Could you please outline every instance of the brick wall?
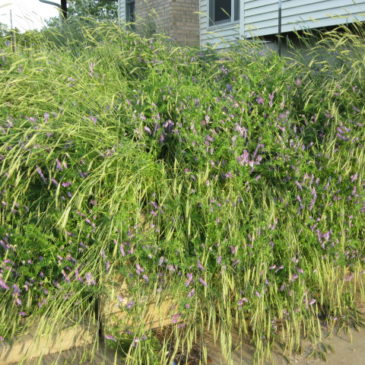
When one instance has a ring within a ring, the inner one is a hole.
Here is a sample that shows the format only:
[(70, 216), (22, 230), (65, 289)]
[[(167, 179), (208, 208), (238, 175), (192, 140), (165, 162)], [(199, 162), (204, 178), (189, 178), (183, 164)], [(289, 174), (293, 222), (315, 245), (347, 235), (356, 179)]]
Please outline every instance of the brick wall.
[(135, 7), (136, 19), (137, 27), (142, 30), (148, 31), (148, 29), (155, 28), (158, 33), (162, 33), (167, 35), (182, 45), (197, 46), (199, 45), (199, 15), (194, 13), (199, 10), (199, 0), (136, 0)]
[(182, 44), (192, 46), (199, 46), (199, 15), (195, 12), (199, 12), (199, 0), (172, 0), (172, 28), (173, 32), (172, 37), (177, 41)]

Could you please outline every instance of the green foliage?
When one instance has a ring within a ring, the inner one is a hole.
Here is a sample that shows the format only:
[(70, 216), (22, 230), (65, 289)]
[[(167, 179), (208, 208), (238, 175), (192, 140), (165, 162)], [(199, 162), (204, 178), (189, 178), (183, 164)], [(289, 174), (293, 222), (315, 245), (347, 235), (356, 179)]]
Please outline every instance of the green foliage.
[(70, 15), (79, 16), (90, 16), (96, 19), (112, 19), (117, 17), (117, 0), (69, 0), (69, 6), (68, 10)]
[(88, 18), (100, 21), (107, 20), (111, 21), (116, 20), (118, 16), (117, 5), (118, 0), (68, 0), (68, 19), (66, 23), (60, 21), (59, 17), (53, 17), (46, 21), (48, 28), (62, 29), (62, 32), (69, 32), (71, 28), (76, 35), (80, 25), (90, 24)]
[[(224, 340), (235, 325), (256, 347), (257, 362), (269, 355), (274, 342), (280, 342), (288, 353), (299, 349), (302, 332), (318, 343), (320, 323), (332, 326), (360, 321), (355, 302), (364, 292), (364, 150), (364, 41), (359, 35), (347, 31), (323, 33), (306, 57), (279, 58), (275, 53), (265, 53), (252, 43), (240, 42), (234, 49), (224, 52), (174, 47), (161, 36), (142, 38), (113, 24), (88, 20), (83, 23), (70, 23), (59, 34), (57, 29), (26, 35), (14, 55), (9, 48), (1, 51), (0, 81), (2, 85), (0, 117), (0, 308), (6, 306), (10, 310), (0, 313), (0, 335), (8, 338), (43, 318), (60, 319), (91, 315), (96, 296), (106, 294), (113, 275), (120, 275), (129, 287), (131, 300), (126, 303), (121, 298), (121, 308), (135, 325), (125, 337), (121, 327), (106, 327), (106, 334), (115, 337), (128, 353), (128, 361), (165, 363), (166, 344), (158, 346), (142, 320), (147, 301), (170, 296), (176, 301), (176, 312), (170, 323), (180, 332), (176, 318), (181, 318), (186, 327), (173, 345), (180, 346), (191, 343), (197, 332), (210, 328)], [(141, 340), (137, 346), (128, 346), (136, 336)]]

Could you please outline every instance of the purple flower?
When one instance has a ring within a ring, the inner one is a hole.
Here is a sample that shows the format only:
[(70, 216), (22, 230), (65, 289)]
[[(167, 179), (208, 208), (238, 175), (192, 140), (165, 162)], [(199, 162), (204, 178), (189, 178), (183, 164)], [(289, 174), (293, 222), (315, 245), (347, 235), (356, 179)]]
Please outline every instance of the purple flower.
[(244, 150), (242, 154), (238, 158), (237, 156), (237, 160), (241, 166), (243, 166), (247, 164), (249, 164), (250, 160), (249, 162), (249, 154), (247, 150)]
[(96, 285), (96, 281), (95, 280), (90, 272), (89, 272), (87, 273), (86, 273), (85, 277), (85, 281), (87, 285), (91, 286), (92, 285)]
[(93, 227), (94, 229), (96, 227), (95, 223), (94, 223), (88, 218), (86, 218), (85, 221), (87, 223)]
[(64, 187), (68, 187), (72, 185), (72, 183), (70, 182), (63, 182), (62, 185)]
[(153, 201), (151, 202), (150, 202), (153, 207), (157, 210), (159, 207), (157, 202)]
[(63, 168), (62, 164), (57, 158), (56, 160), (56, 168), (57, 170), (61, 170), (62, 172)]
[(144, 272), (144, 269), (138, 264), (136, 264), (136, 271), (138, 275), (143, 272)]
[(40, 167), (38, 166), (36, 166), (36, 170), (39, 175), (45, 184), (46, 182), (47, 184), (47, 181)]
[(217, 259), (217, 263), (220, 264), (221, 264), (222, 260), (222, 256), (218, 256)]
[(133, 301), (128, 302), (126, 306), (129, 310), (130, 309), (134, 306), (135, 302), (132, 300)]
[(221, 72), (224, 74), (228, 74), (229, 71), (228, 70), (223, 64), (220, 68)]
[(358, 174), (356, 173), (350, 177), (351, 181), (352, 182), (356, 181), (358, 178)]
[(200, 260), (198, 260), (197, 265), (197, 266), (200, 270), (204, 271), (205, 269), (201, 263)]
[(238, 124), (236, 124), (234, 130), (238, 132), (239, 132), (240, 136), (243, 136), (241, 137), (247, 138), (247, 129)]
[(89, 118), (95, 125), (97, 122), (97, 118), (94, 116), (89, 116)]
[(0, 277), (0, 287), (6, 290), (10, 289), (9, 288), (5, 281)]
[(124, 245), (125, 244), (121, 243), (119, 248), (122, 256), (124, 256), (122, 257), (126, 256), (124, 249)]
[(299, 274), (294, 274), (293, 276), (292, 274), (291, 281), (293, 281), (297, 280), (299, 276), (297, 275)]
[(300, 190), (302, 190), (302, 185), (297, 181), (295, 181), (295, 183)]
[(190, 298), (194, 295), (195, 291), (194, 287), (188, 294), (187, 296)]
[(311, 299), (308, 304), (311, 305), (315, 304), (316, 302), (316, 300), (315, 299)]
[(80, 281), (81, 283), (83, 280), (80, 276), (80, 275), (77, 267), (75, 270), (75, 276), (76, 280)]
[(199, 281), (203, 286), (207, 287), (208, 285), (204, 279), (200, 277), (199, 280)]
[(66, 257), (67, 260), (71, 262), (76, 263), (77, 260), (71, 255), (69, 253)]
[(185, 285), (187, 287), (189, 286), (193, 278), (193, 274), (192, 273), (188, 273), (187, 275), (188, 279), (186, 280)]
[(176, 323), (180, 321), (181, 319), (181, 314), (177, 313), (173, 315), (172, 316), (172, 323)]
[(143, 336), (139, 338), (140, 337), (135, 337), (133, 340), (132, 346), (135, 347), (137, 346), (140, 341), (148, 339), (147, 338), (146, 334), (145, 336), (144, 334)]
[(167, 120), (163, 125), (164, 128), (169, 132), (171, 132), (173, 128), (174, 124), (174, 122), (170, 120)]
[(104, 337), (109, 340), (111, 340), (115, 342), (116, 340), (116, 338), (114, 336), (106, 334)]
[(309, 206), (309, 210), (312, 210), (315, 204), (317, 197), (317, 193), (315, 188), (312, 188), (311, 191), (312, 199)]
[(241, 298), (238, 302), (238, 306), (242, 306), (243, 304), (248, 302), (248, 299), (244, 297), (245, 298)]
[(256, 102), (261, 105), (264, 104), (264, 98), (260, 96), (261, 97), (257, 97), (256, 100)]
[(151, 129), (147, 126), (144, 127), (145, 132), (146, 132), (150, 135), (152, 135), (152, 133)]
[[(278, 119), (287, 119), (289, 115), (290, 112), (287, 110), (286, 112), (282, 113), (279, 114)], [(285, 128), (284, 129), (285, 131)]]
[(230, 246), (231, 254), (236, 255), (238, 248), (237, 246)]
[(70, 282), (70, 280), (68, 276), (63, 269), (61, 272), (66, 282)]

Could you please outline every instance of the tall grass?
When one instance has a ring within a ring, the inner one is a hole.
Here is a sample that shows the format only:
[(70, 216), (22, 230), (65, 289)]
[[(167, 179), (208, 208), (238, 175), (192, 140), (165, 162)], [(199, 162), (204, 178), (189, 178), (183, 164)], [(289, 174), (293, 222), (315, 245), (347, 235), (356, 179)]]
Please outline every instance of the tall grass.
[[(222, 344), (226, 357), (230, 356), (231, 332), (234, 327), (255, 346), (257, 363), (269, 357), (274, 344), (280, 344), (286, 353), (299, 352), (302, 338), (320, 342), (323, 323), (331, 329), (361, 323), (355, 302), (364, 298), (364, 153), (365, 45), (361, 35), (345, 30), (324, 33), (306, 57), (279, 58), (275, 53), (264, 54), (251, 43), (243, 42), (223, 53), (178, 47), (157, 36), (147, 40), (111, 24), (83, 24), (78, 30), (56, 34), (48, 30), (21, 41), (15, 54), (6, 45), (0, 52), (0, 202), (0, 292), (0, 336), (8, 340), (41, 322), (44, 329), (52, 330), (65, 321), (87, 321), (96, 329), (98, 324), (93, 314), (96, 300), (104, 295), (113, 278), (119, 275), (127, 282), (133, 300), (119, 304), (136, 325), (128, 328), (123, 323), (105, 329), (106, 341), (116, 345), (126, 342), (127, 362), (133, 364), (161, 364), (171, 361), (172, 348), (188, 350), (208, 328)], [(176, 315), (170, 320), (175, 328), (169, 343), (158, 345), (142, 321), (146, 297), (153, 301), (171, 296), (176, 303)]]

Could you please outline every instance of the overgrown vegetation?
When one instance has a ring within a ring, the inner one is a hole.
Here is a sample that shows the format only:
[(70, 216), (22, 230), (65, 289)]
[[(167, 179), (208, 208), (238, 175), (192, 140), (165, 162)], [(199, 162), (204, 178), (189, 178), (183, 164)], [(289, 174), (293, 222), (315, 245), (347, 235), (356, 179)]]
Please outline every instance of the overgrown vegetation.
[(176, 313), (171, 319), (175, 333), (175, 343), (189, 351), (196, 337), (208, 329), (229, 345), (231, 328), (236, 328), (255, 345), (257, 363), (268, 357), (274, 343), (279, 343), (287, 354), (300, 350), (301, 338), (319, 341), (321, 324), (334, 328), (362, 323), (355, 302), (364, 299), (364, 186), (365, 44), (361, 34), (333, 31), (325, 33), (305, 58), (280, 58), (274, 53), (263, 53), (253, 43), (243, 42), (225, 53), (176, 47), (158, 37), (143, 39), (112, 24), (83, 25), (77, 32), (58, 34), (45, 31), (19, 43), (16, 54), (5, 43), (0, 52), (0, 239), (0, 339), (10, 340), (39, 322), (47, 329), (66, 320), (94, 322), (94, 301), (105, 293), (108, 283), (117, 275), (127, 282), (132, 300), (120, 298), (120, 306), (136, 325), (125, 329), (122, 322), (115, 328), (105, 329), (105, 340), (128, 351), (127, 361), (132, 364), (165, 364), (172, 360), (166, 344), (157, 344), (151, 333), (143, 328), (144, 297), (152, 299), (170, 297), (176, 302)]

